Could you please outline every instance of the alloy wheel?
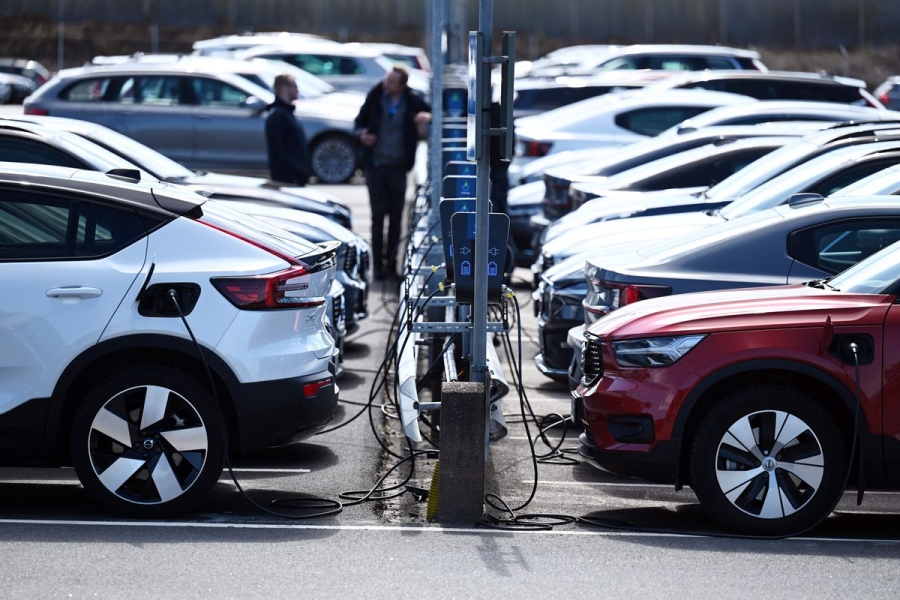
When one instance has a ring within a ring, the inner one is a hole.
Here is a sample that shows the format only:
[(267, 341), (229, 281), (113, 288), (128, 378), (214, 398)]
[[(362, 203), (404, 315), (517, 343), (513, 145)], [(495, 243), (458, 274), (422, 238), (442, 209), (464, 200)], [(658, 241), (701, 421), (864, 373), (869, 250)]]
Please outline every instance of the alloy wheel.
[(729, 427), (719, 442), (715, 458), (716, 478), (723, 495), (739, 510), (761, 519), (780, 519), (793, 514), (808, 504), (821, 486), (825, 469), (825, 457), (821, 443), (809, 425), (795, 415), (780, 410), (767, 410), (752, 413), (740, 418)]
[(148, 385), (126, 388), (106, 402), (96, 413), (91, 423), (88, 438), (88, 452), (91, 467), (100, 483), (112, 494), (125, 501), (138, 504), (157, 504), (168, 503), (184, 494), (195, 482), (206, 464), (209, 447), (209, 432), (197, 409), (182, 395), (167, 387)]
[(342, 183), (352, 176), (356, 168), (356, 149), (351, 140), (335, 136), (327, 136), (314, 146), (311, 159), (313, 173), (319, 180), (325, 183)]

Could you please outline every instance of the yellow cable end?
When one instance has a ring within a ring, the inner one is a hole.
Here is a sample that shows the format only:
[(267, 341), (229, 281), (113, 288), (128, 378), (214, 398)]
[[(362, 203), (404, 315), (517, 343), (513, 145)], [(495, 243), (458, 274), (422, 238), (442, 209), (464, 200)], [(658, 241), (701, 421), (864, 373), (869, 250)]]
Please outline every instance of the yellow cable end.
[(430, 267), (433, 273), (438, 271), (438, 266), (432, 265)]
[(441, 292), (442, 292), (445, 290), (443, 282), (438, 282), (438, 287)]

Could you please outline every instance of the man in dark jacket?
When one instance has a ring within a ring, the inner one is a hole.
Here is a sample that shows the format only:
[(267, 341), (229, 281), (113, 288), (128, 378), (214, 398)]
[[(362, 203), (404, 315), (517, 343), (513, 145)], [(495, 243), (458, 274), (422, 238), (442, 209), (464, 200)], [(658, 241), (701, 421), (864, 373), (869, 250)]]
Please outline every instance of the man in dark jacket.
[(293, 115), (294, 108), (293, 101), (298, 98), (298, 90), (296, 82), (290, 74), (277, 75), (274, 83), (275, 101), (269, 106), (270, 112), (266, 119), (265, 126), (270, 177), (274, 181), (289, 183), (302, 186), (306, 184), (311, 173), (308, 148), (304, 132), (301, 126)]
[[(363, 160), (372, 215), (372, 245), (374, 278), (396, 277), (397, 257), (406, 191), (407, 174), (414, 164), (418, 138), (417, 125), (431, 122), (431, 107), (408, 87), (408, 71), (401, 66), (396, 66), (369, 93), (355, 121), (363, 149)], [(386, 250), (384, 246), (384, 218), (388, 216), (388, 237)]]

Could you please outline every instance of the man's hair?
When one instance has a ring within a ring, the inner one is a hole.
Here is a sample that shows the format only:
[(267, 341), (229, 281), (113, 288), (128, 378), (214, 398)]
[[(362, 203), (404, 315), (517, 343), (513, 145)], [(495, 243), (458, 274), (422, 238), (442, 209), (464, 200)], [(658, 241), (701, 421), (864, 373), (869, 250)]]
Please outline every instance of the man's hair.
[(398, 64), (394, 64), (391, 72), (395, 72), (399, 74), (400, 79), (399, 83), (404, 86), (406, 86), (408, 82), (410, 70), (404, 65)]
[(275, 77), (273, 87), (276, 95), (280, 93), (282, 89), (295, 83), (294, 78), (290, 74), (284, 73), (285, 74), (280, 74)]

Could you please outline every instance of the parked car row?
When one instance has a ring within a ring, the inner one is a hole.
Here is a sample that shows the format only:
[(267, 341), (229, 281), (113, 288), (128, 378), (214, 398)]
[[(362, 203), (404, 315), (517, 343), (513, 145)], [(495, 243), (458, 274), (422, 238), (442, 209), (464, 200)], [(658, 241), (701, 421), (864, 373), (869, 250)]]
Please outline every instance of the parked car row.
[[(832, 511), (848, 481), (875, 486), (892, 486), (893, 449), (885, 445), (894, 435), (892, 408), (881, 402), (883, 354), (889, 353), (886, 311), (896, 297), (896, 264), (900, 229), (900, 122), (881, 121), (795, 129), (796, 123), (748, 126), (766, 131), (769, 137), (725, 128), (688, 128), (625, 148), (615, 156), (597, 157), (592, 164), (598, 175), (565, 179), (571, 211), (550, 222), (540, 237), (535, 304), (541, 350), (535, 361), (544, 374), (569, 383), (573, 393), (573, 421), (582, 430), (579, 452), (591, 464), (616, 473), (692, 487), (711, 514), (730, 527), (749, 534), (792, 535), (813, 526)], [(778, 138), (782, 145), (747, 163), (716, 185), (689, 182), (660, 190), (618, 189), (617, 181), (636, 182), (666, 176), (666, 165), (680, 166), (731, 147), (753, 147)], [(856, 271), (859, 287), (851, 290), (833, 283)], [(665, 156), (667, 139), (676, 145), (669, 155), (634, 166), (641, 156)], [(687, 140), (715, 139), (716, 129), (724, 134), (712, 144), (693, 146)], [(856, 393), (861, 394), (857, 427), (852, 418)], [(860, 382), (852, 376), (857, 359), (863, 367)], [(559, 185), (546, 178), (548, 197)], [(617, 160), (632, 168), (617, 172)], [(857, 467), (852, 455), (867, 457)]]

